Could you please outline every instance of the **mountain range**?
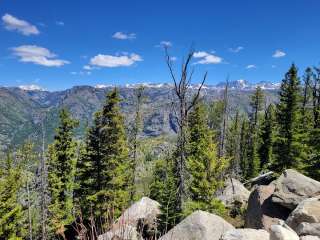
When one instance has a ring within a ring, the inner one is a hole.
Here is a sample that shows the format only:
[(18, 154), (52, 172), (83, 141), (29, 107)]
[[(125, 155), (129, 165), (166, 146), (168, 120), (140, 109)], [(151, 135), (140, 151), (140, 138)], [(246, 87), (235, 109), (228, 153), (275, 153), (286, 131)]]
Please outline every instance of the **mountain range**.
[[(30, 86), (10, 87), (0, 87), (0, 146), (3, 148), (9, 146), (18, 146), (27, 139), (31, 139), (35, 141), (42, 139), (42, 133), (45, 133), (45, 137), (46, 143), (50, 143), (53, 139), (54, 131), (58, 123), (58, 113), (60, 108), (65, 107), (70, 110), (72, 116), (80, 121), (80, 125), (76, 133), (79, 138), (84, 135), (86, 127), (91, 123), (93, 114), (101, 107), (105, 100), (106, 93), (115, 87), (111, 85), (99, 85), (94, 87), (90, 86), (76, 86), (66, 90), (58, 91), (46, 91), (42, 89)], [(175, 98), (172, 85), (167, 83), (161, 84), (148, 84), (134, 84), (122, 86), (118, 86), (122, 100), (121, 107), (122, 111), (125, 116), (125, 123), (128, 127), (132, 123), (134, 115), (134, 97), (135, 89), (140, 86), (144, 86), (145, 101), (142, 108), (144, 118), (142, 136), (147, 137), (154, 137), (162, 135), (173, 135), (176, 131), (175, 119), (172, 109), (175, 102)], [(259, 86), (265, 90), (266, 98), (268, 102), (273, 102), (277, 100), (277, 95), (279, 84), (264, 82), (255, 84), (251, 84), (243, 80), (237, 80), (239, 81), (229, 82), (229, 90), (230, 106), (231, 112), (238, 108), (243, 112), (247, 112), (249, 108), (249, 102), (250, 96), (256, 87)], [(204, 85), (202, 92), (202, 97), (208, 102), (222, 99), (225, 83), (220, 83), (214, 86)], [(189, 94), (192, 95), (197, 89), (198, 85), (192, 85)]]

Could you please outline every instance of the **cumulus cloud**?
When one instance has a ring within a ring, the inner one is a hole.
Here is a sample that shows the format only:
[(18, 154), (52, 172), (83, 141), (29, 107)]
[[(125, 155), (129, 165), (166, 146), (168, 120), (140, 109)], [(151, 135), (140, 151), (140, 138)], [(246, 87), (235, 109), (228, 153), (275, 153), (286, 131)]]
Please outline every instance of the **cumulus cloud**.
[(272, 56), (272, 57), (276, 58), (280, 58), (286, 56), (286, 53), (284, 51), (280, 50), (276, 50)]
[(113, 34), (112, 37), (116, 39), (123, 40), (129, 40), (136, 39), (136, 34), (134, 33), (129, 33), (117, 32)]
[(217, 64), (222, 63), (223, 59), (220, 57), (210, 53), (203, 51), (198, 51), (200, 52), (195, 52), (193, 56), (195, 58), (199, 58), (200, 60), (195, 63), (197, 64)]
[(143, 61), (143, 60), (140, 55), (134, 53), (130, 54), (114, 55), (109, 55), (99, 54), (90, 59), (90, 65), (94, 66), (103, 67), (113, 68), (116, 67), (129, 66), (133, 65), (136, 62)]
[(257, 68), (256, 65), (252, 64), (248, 65), (247, 64), (246, 69), (252, 69)]
[(37, 29), (37, 27), (24, 20), (19, 19), (9, 14), (6, 14), (2, 16), (2, 20), (6, 29), (10, 31), (16, 31), (22, 34), (27, 36), (32, 35), (37, 35), (41, 32)]
[(34, 45), (23, 45), (18, 47), (12, 48), (13, 54), (18, 57), (19, 57), (19, 61), (24, 62), (29, 62), (40, 65), (50, 67), (59, 67), (64, 65), (70, 63), (69, 61), (58, 59), (56, 54), (53, 53), (49, 50), (45, 48)]
[(229, 48), (228, 50), (233, 53), (237, 53), (244, 49), (244, 48), (245, 47), (239, 46), (235, 48)]

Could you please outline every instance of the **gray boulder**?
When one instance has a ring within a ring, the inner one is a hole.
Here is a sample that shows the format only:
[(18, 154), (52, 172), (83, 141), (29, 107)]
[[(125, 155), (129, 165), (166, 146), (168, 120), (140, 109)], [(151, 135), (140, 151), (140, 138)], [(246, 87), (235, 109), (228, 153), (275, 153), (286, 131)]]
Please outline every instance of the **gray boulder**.
[(292, 228), (296, 231), (300, 224), (304, 222), (309, 223), (320, 223), (320, 196), (317, 197), (311, 198), (310, 198), (303, 200), (290, 215), (287, 220), (286, 223)]
[(221, 240), (269, 240), (269, 234), (268, 232), (264, 230), (248, 229), (232, 229), (234, 230), (230, 230), (223, 234), (223, 235), (221, 238)]
[(241, 182), (235, 179), (228, 179), (225, 183), (225, 187), (222, 191), (218, 196), (217, 198), (223, 202), (227, 207), (232, 207), (235, 202), (241, 203), (241, 205), (245, 205), (248, 201), (250, 193), (244, 186)]
[(272, 225), (270, 229), (270, 240), (299, 240), (299, 236), (287, 225), (284, 222), (284, 221), (279, 220), (278, 224), (276, 225)]
[(314, 180), (310, 178), (305, 176), (294, 170), (289, 169), (284, 171), (282, 175), (275, 181), (275, 190), (272, 196), (272, 201), (281, 205), (291, 210), (294, 210), (300, 202), (307, 198), (316, 197), (314, 196), (320, 195), (320, 182)]
[(306, 235), (312, 235), (320, 237), (320, 223), (310, 223), (302, 222), (304, 223), (300, 223), (296, 230), (296, 231), (299, 236)]
[(142, 240), (142, 238), (138, 233), (135, 227), (133, 227), (129, 225), (123, 225), (116, 229), (113, 229), (102, 235), (98, 236), (98, 240)]
[(245, 227), (248, 228), (260, 229), (264, 229), (269, 231), (272, 224), (277, 224), (279, 219), (283, 220), (287, 219), (288, 215), (291, 214), (289, 210), (278, 204), (276, 204), (271, 201), (271, 197), (274, 192), (275, 188), (274, 184), (271, 184), (267, 186), (258, 186), (250, 195), (248, 203), (246, 215), (245, 220)]
[(196, 211), (190, 215), (172, 229), (158, 240), (200, 240), (219, 240), (220, 238), (226, 231), (234, 229), (234, 227), (230, 224), (220, 217), (210, 213), (202, 211)]

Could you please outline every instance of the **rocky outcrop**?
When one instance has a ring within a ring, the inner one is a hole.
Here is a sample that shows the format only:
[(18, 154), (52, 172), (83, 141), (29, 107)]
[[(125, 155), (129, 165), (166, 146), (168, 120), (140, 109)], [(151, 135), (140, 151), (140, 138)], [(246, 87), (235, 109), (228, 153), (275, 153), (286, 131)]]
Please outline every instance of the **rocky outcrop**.
[(234, 230), (230, 230), (223, 234), (223, 235), (220, 240), (269, 240), (269, 234), (268, 232), (264, 230), (248, 229), (232, 229)]
[(296, 230), (297, 234), (300, 236), (307, 235), (311, 235), (320, 237), (320, 223), (308, 223), (304, 222), (300, 224), (299, 225)]
[(190, 215), (172, 229), (166, 234), (159, 239), (160, 240), (194, 240), (198, 239), (205, 240), (219, 240), (220, 238), (226, 231), (234, 229), (234, 227), (230, 224), (220, 217), (210, 213), (202, 211), (196, 211)]
[(313, 197), (320, 195), (320, 182), (314, 180), (301, 174), (294, 170), (290, 169), (284, 171), (282, 175), (275, 181), (275, 190), (272, 196), (272, 202), (279, 204), (291, 210), (293, 210), (297, 207), (299, 203), (305, 199)]
[(143, 240), (143, 239), (139, 234), (136, 229), (136, 228), (129, 225), (123, 225), (118, 228), (107, 232), (108, 233), (103, 234), (98, 237), (98, 240)]
[(260, 229), (264, 229), (268, 231), (270, 230), (270, 226), (277, 223), (279, 219), (286, 220), (290, 212), (282, 206), (278, 204), (276, 204), (271, 201), (271, 197), (274, 192), (275, 188), (274, 184), (271, 184), (267, 186), (260, 186), (255, 189), (250, 195), (248, 203), (247, 211), (245, 221), (245, 227), (248, 228)]
[(280, 219), (277, 225), (272, 225), (270, 228), (270, 240), (299, 240), (299, 236), (287, 225), (282, 221)]
[[(300, 203), (297, 207), (290, 215), (286, 222), (292, 228), (296, 231), (297, 231), (300, 224), (305, 222), (306, 223), (320, 223), (320, 196), (312, 198), (306, 199)], [(308, 227), (306, 226), (304, 226), (299, 228), (302, 231)]]
[(236, 179), (228, 179), (225, 183), (225, 187), (222, 191), (218, 196), (217, 198), (223, 202), (227, 207), (232, 207), (236, 202), (241, 204), (239, 205), (245, 205), (248, 201), (250, 193), (244, 186), (241, 182)]

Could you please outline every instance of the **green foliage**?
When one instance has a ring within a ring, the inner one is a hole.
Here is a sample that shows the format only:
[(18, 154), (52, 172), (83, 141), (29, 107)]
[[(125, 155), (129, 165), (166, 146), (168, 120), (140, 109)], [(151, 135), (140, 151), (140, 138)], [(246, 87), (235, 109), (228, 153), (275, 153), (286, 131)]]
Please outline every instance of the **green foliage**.
[(248, 151), (249, 153), (249, 139), (250, 135), (249, 122), (247, 118), (243, 118), (241, 126), (240, 139), (240, 168), (241, 174), (245, 179), (248, 174), (249, 164)]
[(25, 236), (25, 230), (23, 227), (24, 216), (23, 208), (21, 204), (18, 199), (18, 194), (22, 186), (22, 177), (21, 173), (22, 171), (19, 166), (14, 166), (13, 160), (11, 154), (8, 154), (3, 166), (0, 167), (0, 239), (16, 240), (21, 239)]
[(213, 132), (214, 135), (217, 142), (220, 140), (221, 127), (222, 119), (223, 121), (223, 116), (225, 105), (224, 101), (220, 100), (218, 101), (214, 101), (209, 105), (208, 110), (208, 123), (209, 127)]
[(154, 168), (153, 175), (153, 180), (150, 186), (150, 197), (160, 203), (161, 214), (158, 219), (158, 230), (160, 235), (161, 235), (171, 229), (177, 223), (181, 216), (176, 210), (177, 200), (176, 196), (177, 192), (176, 186), (177, 180), (175, 177), (174, 172), (173, 159), (169, 158), (165, 160), (157, 160)]
[(79, 123), (71, 118), (69, 112), (65, 109), (60, 110), (60, 122), (59, 126), (56, 130), (56, 133), (54, 141), (49, 147), (48, 154), (48, 187), (51, 200), (49, 205), (50, 221), (50, 226), (56, 234), (63, 234), (65, 230), (65, 225), (71, 224), (74, 219), (73, 212), (74, 207), (73, 202), (74, 180), (76, 167), (77, 155), (76, 156), (77, 148), (77, 144), (73, 137), (73, 131), (78, 124)]
[(221, 177), (227, 167), (227, 160), (223, 158), (218, 158), (217, 155), (216, 145), (213, 140), (213, 135), (208, 126), (204, 104), (198, 103), (190, 114), (189, 117), (189, 137), (187, 149), (187, 169), (190, 176), (190, 180), (188, 184), (188, 190), (190, 198), (186, 203), (184, 211), (187, 213), (195, 209), (204, 208), (201, 210), (210, 210), (211, 212), (215, 212), (215, 207), (221, 208), (214, 198), (214, 194), (218, 188), (223, 187), (223, 182)]
[(261, 145), (259, 149), (260, 163), (260, 168), (263, 169), (267, 169), (273, 161), (273, 147), (275, 139), (276, 122), (275, 121), (275, 109), (273, 104), (270, 104), (265, 112), (265, 114), (263, 122), (261, 126), (260, 139), (261, 137)]
[(278, 128), (278, 132), (274, 149), (275, 155), (275, 159), (272, 165), (272, 169), (278, 172), (281, 172), (285, 169), (290, 168), (294, 168), (298, 170), (302, 170), (304, 166), (303, 166), (307, 156), (305, 141), (306, 136), (301, 125), (302, 121), (301, 110), (301, 96), (300, 94), (301, 88), (299, 79), (297, 75), (297, 69), (294, 63), (286, 74), (284, 79), (282, 82), (280, 90), (280, 101), (277, 105), (277, 111), (276, 109)]

